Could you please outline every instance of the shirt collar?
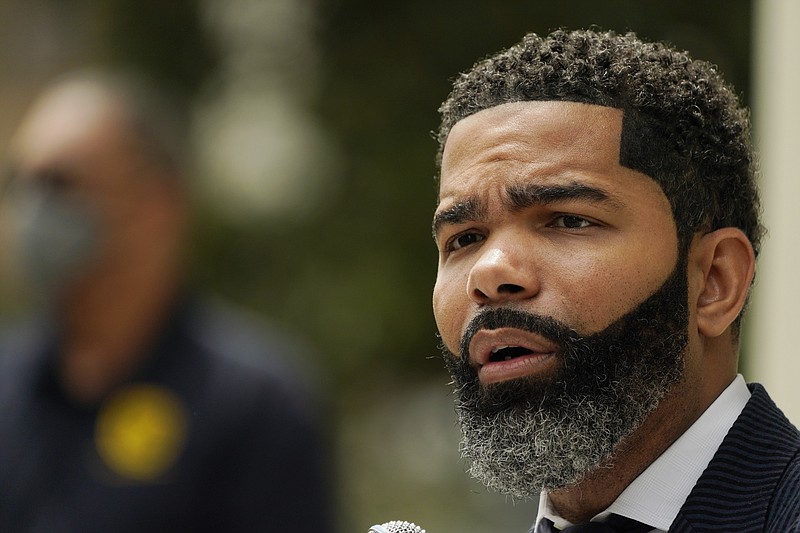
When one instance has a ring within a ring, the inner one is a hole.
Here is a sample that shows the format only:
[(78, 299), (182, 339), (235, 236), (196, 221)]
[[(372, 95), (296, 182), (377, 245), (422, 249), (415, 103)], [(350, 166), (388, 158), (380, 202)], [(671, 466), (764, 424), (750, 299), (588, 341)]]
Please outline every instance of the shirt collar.
[[(632, 482), (608, 508), (593, 518), (601, 519), (612, 513), (624, 516), (651, 525), (658, 531), (667, 531), (690, 493), (749, 399), (750, 393), (740, 373), (702, 415), (660, 456)], [(540, 502), (536, 525), (544, 516), (553, 521), (556, 527), (561, 529), (572, 524), (559, 516), (551, 504), (547, 494), (544, 490), (540, 496)]]

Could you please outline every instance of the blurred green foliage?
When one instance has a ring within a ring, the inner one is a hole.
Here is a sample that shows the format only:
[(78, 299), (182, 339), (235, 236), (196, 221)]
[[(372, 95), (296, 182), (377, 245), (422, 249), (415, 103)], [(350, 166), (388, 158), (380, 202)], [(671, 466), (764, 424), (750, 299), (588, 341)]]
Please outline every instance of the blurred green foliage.
[(170, 0), (166, 2), (152, 1), (104, 0), (92, 4), (98, 39), (108, 45), (101, 49), (98, 59), (144, 71), (157, 80), (180, 100), (188, 103), (197, 93), (210, 73), (218, 66), (218, 55), (214, 44), (209, 36), (203, 23), (201, 12), (202, 0)]

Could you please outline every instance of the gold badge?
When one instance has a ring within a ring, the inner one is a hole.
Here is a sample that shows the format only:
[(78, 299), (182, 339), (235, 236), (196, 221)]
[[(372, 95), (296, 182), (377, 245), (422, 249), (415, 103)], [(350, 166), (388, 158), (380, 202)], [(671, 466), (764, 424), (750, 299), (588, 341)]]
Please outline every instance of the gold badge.
[(151, 384), (137, 384), (123, 389), (109, 398), (101, 408), (96, 423), (95, 442), (98, 453), (109, 468), (117, 474), (126, 478), (143, 482), (153, 481), (166, 472), (177, 460), (185, 444), (188, 422), (186, 410), (180, 398), (165, 388)]

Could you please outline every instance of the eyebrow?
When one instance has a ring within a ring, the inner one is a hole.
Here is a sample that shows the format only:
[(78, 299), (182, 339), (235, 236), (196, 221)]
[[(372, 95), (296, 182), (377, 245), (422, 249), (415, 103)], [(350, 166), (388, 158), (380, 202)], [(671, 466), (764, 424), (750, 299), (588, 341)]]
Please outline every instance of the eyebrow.
[(602, 204), (614, 210), (620, 210), (623, 206), (621, 202), (605, 189), (580, 183), (569, 183), (562, 185), (543, 185), (539, 184), (517, 185), (508, 188), (506, 192), (511, 208), (516, 210), (563, 201), (578, 200), (586, 201), (596, 204)]
[(476, 198), (472, 198), (458, 202), (450, 207), (438, 212), (434, 216), (432, 226), (432, 233), (435, 240), (443, 225), (456, 225), (468, 221), (472, 221), (479, 220), (485, 217), (486, 210), (486, 206)]
[[(507, 199), (510, 209), (517, 211), (536, 206), (545, 205), (562, 201), (579, 200), (586, 201), (596, 204), (602, 204), (615, 211), (622, 209), (623, 204), (610, 193), (602, 188), (578, 183), (570, 183), (563, 185), (552, 185), (530, 184), (522, 186), (517, 185), (507, 188), (506, 193)], [(444, 225), (455, 225), (470, 221), (479, 221), (486, 217), (486, 205), (476, 198), (470, 198), (458, 202), (452, 206), (435, 214), (432, 225), (434, 240)]]

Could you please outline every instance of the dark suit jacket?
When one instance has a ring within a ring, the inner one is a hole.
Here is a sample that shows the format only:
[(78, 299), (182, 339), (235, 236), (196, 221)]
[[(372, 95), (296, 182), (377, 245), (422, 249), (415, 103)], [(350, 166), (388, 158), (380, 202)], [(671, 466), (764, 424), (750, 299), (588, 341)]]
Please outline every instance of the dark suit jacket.
[(699, 479), (670, 528), (669, 532), (755, 532), (780, 533), (800, 531), (800, 433), (785, 417), (760, 384), (750, 384), (751, 398), (734, 424), (707, 468)]

